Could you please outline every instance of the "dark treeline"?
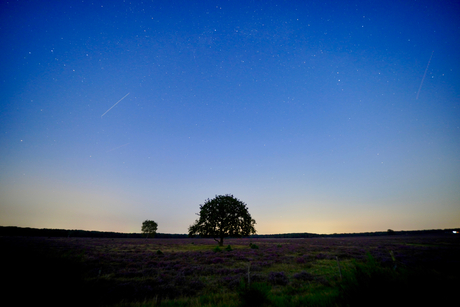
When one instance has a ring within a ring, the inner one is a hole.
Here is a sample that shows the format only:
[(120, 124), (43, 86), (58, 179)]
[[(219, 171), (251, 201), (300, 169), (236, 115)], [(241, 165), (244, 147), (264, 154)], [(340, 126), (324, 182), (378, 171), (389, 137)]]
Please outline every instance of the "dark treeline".
[(257, 234), (249, 236), (252, 238), (306, 238), (319, 237), (323, 235), (308, 233), (285, 233), (283, 234), (273, 234), (257, 235)]
[(270, 234), (268, 235), (253, 235), (250, 237), (257, 238), (302, 238), (325, 237), (354, 237), (377, 236), (400, 235), (426, 235), (431, 234), (435, 235), (446, 234), (451, 234), (455, 231), (459, 232), (459, 229), (445, 229), (423, 230), (397, 231), (389, 230), (385, 231), (375, 232), (353, 233), (345, 233), (323, 234), (301, 233)]
[(337, 234), (337, 233), (326, 235), (322, 235), (320, 236), (335, 237), (355, 237), (374, 236), (403, 235), (408, 236), (408, 235), (412, 236), (421, 235), (434, 235), (453, 234), (453, 231), (457, 231), (458, 234), (459, 228), (455, 229), (442, 229), (420, 230), (397, 231), (390, 230), (385, 231), (375, 232), (353, 233), (345, 233)]
[[(31, 236), (44, 237), (80, 237), (103, 238), (146, 238), (140, 233), (126, 233), (110, 232), (96, 231), (76, 230), (54, 229), (47, 229), (27, 228), (12, 226), (5, 227), (0, 225), (0, 236), (26, 236), (33, 237)], [(184, 238), (189, 237), (185, 234), (168, 234), (158, 233), (154, 236), (157, 238)]]
[[(54, 229), (46, 229), (28, 228), (12, 226), (0, 226), (0, 236), (12, 236), (45, 237), (79, 237), (102, 238), (144, 238), (143, 234), (139, 233), (128, 233), (108, 232), (98, 231), (76, 230)], [(455, 231), (460, 232), (460, 228), (454, 229), (444, 229), (422, 230), (400, 231), (394, 231), (390, 229), (386, 231), (358, 233), (326, 234), (300, 233), (271, 234), (261, 235), (251, 235), (250, 238), (302, 238), (325, 237), (347, 237), (370, 236), (403, 235), (426, 235), (430, 234), (434, 235), (447, 234), (451, 234)], [(156, 233), (155, 238), (187, 238), (188, 234), (174, 234)]]

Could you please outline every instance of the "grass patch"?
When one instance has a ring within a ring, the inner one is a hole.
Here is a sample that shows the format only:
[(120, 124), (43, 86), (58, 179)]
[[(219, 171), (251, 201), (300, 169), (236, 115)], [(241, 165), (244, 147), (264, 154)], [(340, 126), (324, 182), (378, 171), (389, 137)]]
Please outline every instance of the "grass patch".
[[(206, 251), (215, 250), (216, 246), (217, 245), (195, 244), (191, 244), (193, 243), (189, 244), (175, 245), (171, 246), (157, 245), (149, 248), (149, 250), (153, 251), (154, 252), (159, 249), (161, 249), (164, 253), (179, 252), (187, 252)], [(229, 248), (230, 245), (228, 245), (227, 248), (219, 247), (219, 249), (223, 249), (227, 251), (229, 251), (241, 249), (249, 249), (250, 247), (242, 245), (233, 245)]]
[[(6, 292), (25, 291), (32, 293), (30, 302), (46, 300), (50, 290), (56, 293), (56, 299), (60, 301), (62, 297), (76, 297), (75, 306), (115, 306), (239, 306), (243, 305), (262, 306), (347, 306), (430, 305), (439, 306), (448, 305), (458, 284), (460, 267), (457, 255), (460, 250), (459, 239), (416, 238), (412, 240), (397, 238), (390, 244), (386, 237), (369, 239), (305, 240), (260, 240), (256, 242), (260, 249), (252, 249), (249, 245), (250, 239), (228, 240), (226, 245), (219, 248), (221, 252), (212, 252), (217, 244), (211, 240), (162, 240), (158, 239), (136, 240), (17, 238), (13, 239), (3, 238), (5, 249), (3, 260), (10, 286)], [(387, 248), (393, 251), (398, 264), (396, 268)], [(241, 287), (241, 281), (248, 282), (248, 267), (250, 275), (250, 286)], [(368, 257), (363, 259), (364, 250), (370, 251), (376, 258)], [(339, 255), (342, 279), (335, 255)], [(91, 301), (86, 302), (87, 297), (92, 297)]]
[(400, 269), (396, 270), (388, 267), (383, 267), (368, 253), (366, 262), (362, 263), (354, 262), (354, 269), (345, 271), (343, 282), (339, 285), (341, 292), (339, 300), (340, 304), (346, 306), (368, 306), (371, 301), (373, 306), (385, 306), (394, 305), (396, 301), (400, 306), (443, 306), (448, 305), (450, 301), (454, 299), (455, 287), (434, 271), (425, 269), (418, 269), (414, 270)]
[(161, 300), (157, 298), (148, 300), (144, 300), (143, 302), (135, 302), (123, 301), (117, 304), (113, 305), (113, 307), (202, 307), (240, 307), (240, 301), (237, 293), (231, 292), (215, 291), (217, 292), (213, 292), (207, 293), (197, 297), (184, 297), (172, 299), (165, 299)]

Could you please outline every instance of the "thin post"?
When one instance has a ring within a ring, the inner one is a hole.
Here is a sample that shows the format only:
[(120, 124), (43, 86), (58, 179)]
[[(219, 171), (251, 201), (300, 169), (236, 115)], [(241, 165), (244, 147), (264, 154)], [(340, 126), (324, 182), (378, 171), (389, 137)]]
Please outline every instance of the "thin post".
[(250, 285), (250, 267), (251, 263), (249, 261), (248, 268), (248, 289)]
[(338, 266), (340, 276), (340, 280), (342, 280), (342, 276), (340, 263), (337, 255), (336, 258)]
[(396, 270), (397, 266), (396, 260), (394, 255), (393, 251), (390, 251), (390, 254), (394, 264), (393, 270)]

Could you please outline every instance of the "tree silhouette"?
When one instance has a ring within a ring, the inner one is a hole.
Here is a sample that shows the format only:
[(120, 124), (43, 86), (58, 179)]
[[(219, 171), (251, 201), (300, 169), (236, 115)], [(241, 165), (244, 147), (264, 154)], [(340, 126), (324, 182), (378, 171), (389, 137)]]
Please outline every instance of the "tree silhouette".
[(157, 223), (152, 220), (147, 220), (143, 222), (142, 227), (142, 234), (143, 232), (146, 236), (147, 237), (154, 237), (156, 233), (158, 225)]
[(189, 236), (199, 235), (205, 237), (211, 237), (218, 242), (219, 246), (223, 246), (223, 241), (225, 237), (237, 237), (246, 236), (257, 233), (254, 227), (256, 223), (249, 213), (246, 204), (231, 195), (220, 195), (211, 200), (207, 199), (203, 205), (200, 205), (199, 219), (196, 220), (194, 224), (189, 227)]

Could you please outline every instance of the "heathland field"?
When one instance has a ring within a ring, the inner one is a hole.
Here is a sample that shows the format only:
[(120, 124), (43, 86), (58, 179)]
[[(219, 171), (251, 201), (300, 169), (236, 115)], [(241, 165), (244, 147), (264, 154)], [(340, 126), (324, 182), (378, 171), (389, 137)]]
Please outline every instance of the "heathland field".
[(224, 241), (224, 247), (218, 248), (213, 239), (127, 239), (81, 238), (1, 237), (2, 255), (2, 277), (6, 284), (4, 301), (10, 296), (17, 306), (30, 306), (40, 303), (49, 306), (390, 306), (442, 306), (455, 299), (460, 283), (460, 237), (453, 234), (440, 235), (286, 239), (228, 239)]

